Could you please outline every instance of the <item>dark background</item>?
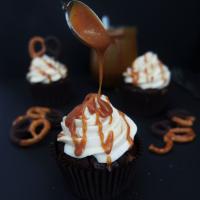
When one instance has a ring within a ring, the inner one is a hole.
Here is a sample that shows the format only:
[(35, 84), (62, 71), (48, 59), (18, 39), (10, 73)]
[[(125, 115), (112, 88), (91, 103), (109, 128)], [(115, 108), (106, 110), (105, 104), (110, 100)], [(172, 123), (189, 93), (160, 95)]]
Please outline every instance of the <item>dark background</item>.
[[(122, 25), (135, 25), (138, 29), (138, 37), (139, 55), (149, 50), (156, 52), (163, 61), (171, 67), (176, 66), (186, 67), (195, 70), (199, 70), (200, 35), (199, 24), (199, 0), (137, 0), (85, 0), (84, 2), (94, 9), (100, 17), (105, 14), (109, 15), (111, 19), (111, 23), (115, 26)], [(61, 40), (63, 48), (62, 54), (60, 57), (68, 66), (72, 74), (79, 72), (85, 72), (85, 69), (88, 69), (88, 49), (79, 42), (70, 32), (66, 24), (63, 11), (61, 9), (61, 0), (36, 0), (32, 1), (20, 0), (21, 1), (10, 0), (1, 2), (0, 22), (1, 26), (0, 31), (1, 44), (0, 55), (0, 74), (4, 77), (10, 77), (25, 76), (30, 60), (27, 50), (28, 42), (31, 37), (37, 35), (47, 36), (48, 35), (55, 35)]]
[[(62, 176), (49, 150), (49, 143), (53, 140), (50, 136), (40, 144), (32, 148), (22, 149), (10, 144), (9, 131), (13, 119), (17, 116), (24, 113), (28, 107), (35, 105), (26, 87), (25, 76), (29, 66), (30, 60), (27, 49), (29, 40), (32, 36), (39, 35), (43, 36), (54, 35), (62, 41), (62, 53), (59, 59), (67, 64), (75, 95), (68, 105), (61, 109), (64, 114), (68, 113), (74, 106), (78, 104), (87, 93), (98, 89), (89, 81), (89, 49), (80, 43), (71, 33), (66, 24), (60, 1), (54, 0), (36, 0), (32, 1), (18, 0), (0, 1), (0, 36), (1, 40), (0, 57), (0, 179), (0, 200), (58, 200), (76, 200), (69, 194)], [(200, 72), (199, 59), (200, 48), (199, 11), (199, 0), (137, 0), (88, 0), (84, 1), (96, 11), (99, 16), (106, 14), (110, 16), (113, 25), (135, 25), (138, 29), (138, 40), (139, 54), (151, 50), (157, 53), (162, 60), (171, 68), (178, 67), (194, 72)], [(123, 200), (178, 200), (199, 199), (200, 169), (200, 142), (199, 135), (200, 126), (198, 119), (194, 127), (198, 138), (192, 143), (185, 145), (176, 145), (170, 154), (163, 156), (152, 155), (146, 149), (151, 142), (160, 142), (149, 133), (149, 127), (153, 122), (164, 118), (164, 114), (149, 119), (136, 117), (133, 112), (125, 111), (138, 125), (138, 133), (144, 141), (144, 153), (139, 162), (134, 183)], [(176, 84), (171, 91), (171, 96), (169, 104), (171, 108), (178, 107), (189, 110), (200, 120), (200, 108), (199, 100), (195, 99), (185, 90)], [(116, 107), (123, 110), (123, 106), (115, 92), (111, 90), (104, 90)]]

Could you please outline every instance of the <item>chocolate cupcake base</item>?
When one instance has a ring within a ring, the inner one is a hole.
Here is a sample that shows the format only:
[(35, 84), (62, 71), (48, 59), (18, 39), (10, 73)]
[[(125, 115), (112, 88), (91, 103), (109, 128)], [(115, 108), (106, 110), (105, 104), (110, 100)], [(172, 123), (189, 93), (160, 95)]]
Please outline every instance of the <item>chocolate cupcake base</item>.
[(47, 106), (60, 106), (65, 105), (68, 100), (69, 99), (71, 94), (70, 87), (70, 83), (68, 78), (66, 78), (61, 80), (47, 84), (38, 83), (34, 84), (29, 83), (29, 87), (32, 95), (37, 104)]
[(134, 177), (136, 162), (141, 152), (141, 144), (140, 140), (136, 137), (134, 141), (134, 146), (118, 160), (112, 163), (111, 170), (109, 171), (106, 164), (100, 164), (91, 156), (86, 158), (80, 159), (76, 159), (66, 155), (63, 150), (62, 143), (55, 142), (53, 148), (55, 157), (60, 168), (66, 180), (68, 186), (74, 195), (80, 199), (87, 200), (113, 200), (117, 198), (128, 186)]
[(159, 113), (160, 112), (167, 106), (168, 100), (168, 93), (170, 86), (166, 87), (162, 89), (148, 89), (144, 90), (138, 87), (136, 87), (131, 84), (127, 84), (123, 83), (120, 88), (120, 94), (122, 101), (125, 106), (125, 109), (134, 113), (134, 115), (143, 116), (152, 116)]

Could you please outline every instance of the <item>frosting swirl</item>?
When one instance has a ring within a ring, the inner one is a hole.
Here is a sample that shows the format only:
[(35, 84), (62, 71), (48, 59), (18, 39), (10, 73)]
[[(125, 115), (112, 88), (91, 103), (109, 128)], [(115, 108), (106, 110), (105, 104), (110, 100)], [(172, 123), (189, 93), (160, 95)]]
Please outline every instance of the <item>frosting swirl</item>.
[(78, 106), (69, 114), (63, 118), (61, 125), (63, 130), (58, 136), (57, 141), (65, 143), (64, 152), (68, 155), (72, 157), (79, 158), (83, 158), (89, 156), (94, 156), (99, 163), (109, 163), (113, 162), (119, 158), (133, 145), (134, 137), (137, 131), (137, 128), (134, 122), (127, 116), (112, 106), (108, 98), (103, 95), (99, 96), (96, 94), (88, 94), (83, 103)]
[(27, 75), (27, 80), (31, 83), (39, 83), (48, 84), (52, 82), (59, 81), (57, 80), (64, 79), (67, 75), (67, 70), (66, 66), (45, 54), (44, 56), (38, 57), (33, 58), (29, 71)]
[(167, 66), (162, 63), (159, 59), (157, 55), (151, 52), (147, 52), (142, 56), (139, 57), (133, 62), (132, 67), (127, 68), (126, 72), (123, 73), (125, 83), (131, 83), (143, 89), (161, 89), (169, 85), (171, 77), (171, 74)]

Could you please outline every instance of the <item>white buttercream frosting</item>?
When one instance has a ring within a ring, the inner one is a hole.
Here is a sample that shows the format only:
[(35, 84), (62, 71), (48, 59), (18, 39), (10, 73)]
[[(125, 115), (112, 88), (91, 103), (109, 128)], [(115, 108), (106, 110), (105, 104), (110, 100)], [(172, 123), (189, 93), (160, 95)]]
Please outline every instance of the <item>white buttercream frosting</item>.
[(67, 76), (67, 69), (65, 65), (57, 61), (53, 58), (48, 56), (49, 55), (44, 55), (40, 57), (35, 57), (31, 62), (31, 63), (28, 74), (27, 75), (27, 80), (31, 83), (40, 83), (47, 84), (63, 79)]
[(147, 52), (147, 53), (139, 57), (133, 62), (132, 67), (128, 67), (126, 71), (126, 72), (123, 73), (125, 83), (131, 83), (143, 89), (161, 89), (169, 85), (171, 77), (171, 74), (167, 66), (162, 63), (159, 59), (157, 55), (151, 52)]
[[(97, 118), (96, 113), (92, 114), (90, 113), (88, 108), (85, 109), (84, 114), (86, 118), (87, 126), (87, 142), (83, 152), (80, 156), (75, 156), (75, 147), (73, 142), (71, 133), (65, 122), (67, 116), (64, 117), (61, 125), (63, 130), (57, 140), (60, 142), (64, 142), (65, 144), (64, 148), (64, 152), (68, 155), (75, 158), (83, 158), (89, 156), (94, 156), (99, 163), (107, 163), (107, 159), (108, 155), (111, 159), (111, 162), (113, 162), (120, 158), (130, 147), (132, 145), (127, 139), (127, 135), (128, 127), (126, 123), (127, 122), (130, 128), (130, 137), (133, 141), (135, 135), (137, 131), (137, 126), (128, 116), (124, 115), (126, 122), (125, 121), (120, 113), (116, 108), (111, 105), (106, 96), (102, 95), (101, 99), (108, 102), (112, 108), (113, 112), (112, 113), (112, 121), (110, 124), (110, 116), (105, 118), (100, 118), (102, 125), (104, 137), (104, 142), (112, 130), (113, 132), (114, 140), (111, 152), (107, 155), (102, 147), (100, 138), (99, 133), (98, 125), (96, 123)], [(77, 119), (75, 119), (76, 133), (81, 139), (83, 135), (83, 126), (81, 116)], [(97, 102), (96, 100), (96, 104), (98, 104)]]

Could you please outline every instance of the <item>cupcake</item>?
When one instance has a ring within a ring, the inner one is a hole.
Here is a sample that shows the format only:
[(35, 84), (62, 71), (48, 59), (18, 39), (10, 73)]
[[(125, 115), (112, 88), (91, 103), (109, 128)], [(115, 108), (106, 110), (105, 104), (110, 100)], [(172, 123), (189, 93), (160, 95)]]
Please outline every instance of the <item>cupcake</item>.
[(143, 55), (139, 57), (133, 62), (132, 67), (128, 67), (126, 71), (123, 74), (124, 79), (121, 87), (122, 95), (123, 100), (127, 106), (127, 108), (133, 112), (138, 115), (145, 116), (150, 116), (154, 114), (158, 113), (164, 109), (167, 104), (167, 96), (170, 84), (171, 74), (167, 66), (162, 63), (159, 59), (157, 55), (151, 52), (148, 52)]
[[(68, 71), (66, 66), (58, 61), (53, 57), (46, 54), (47, 49), (46, 48), (45, 41), (43, 38), (39, 37), (35, 37), (30, 40), (29, 45), (29, 52), (32, 59), (26, 78), (29, 84), (31, 91), (33, 97), (37, 100), (39, 104), (51, 105), (55, 105), (59, 104), (60, 105), (65, 104), (68, 98), (67, 93), (69, 89)], [(40, 51), (35, 51), (35, 47), (37, 43), (41, 45), (41, 47)]]
[(74, 108), (68, 115), (64, 117), (61, 123), (62, 131), (58, 134), (54, 144), (55, 156), (58, 164), (62, 171), (67, 183), (71, 190), (78, 198), (96, 200), (112, 199), (116, 197), (120, 194), (127, 188), (134, 176), (136, 160), (137, 160), (140, 150), (140, 144), (138, 138), (136, 137), (137, 127), (135, 123), (126, 115), (118, 110), (112, 105), (107, 97), (103, 95), (99, 96), (98, 94), (89, 94), (84, 99), (83, 103)]

